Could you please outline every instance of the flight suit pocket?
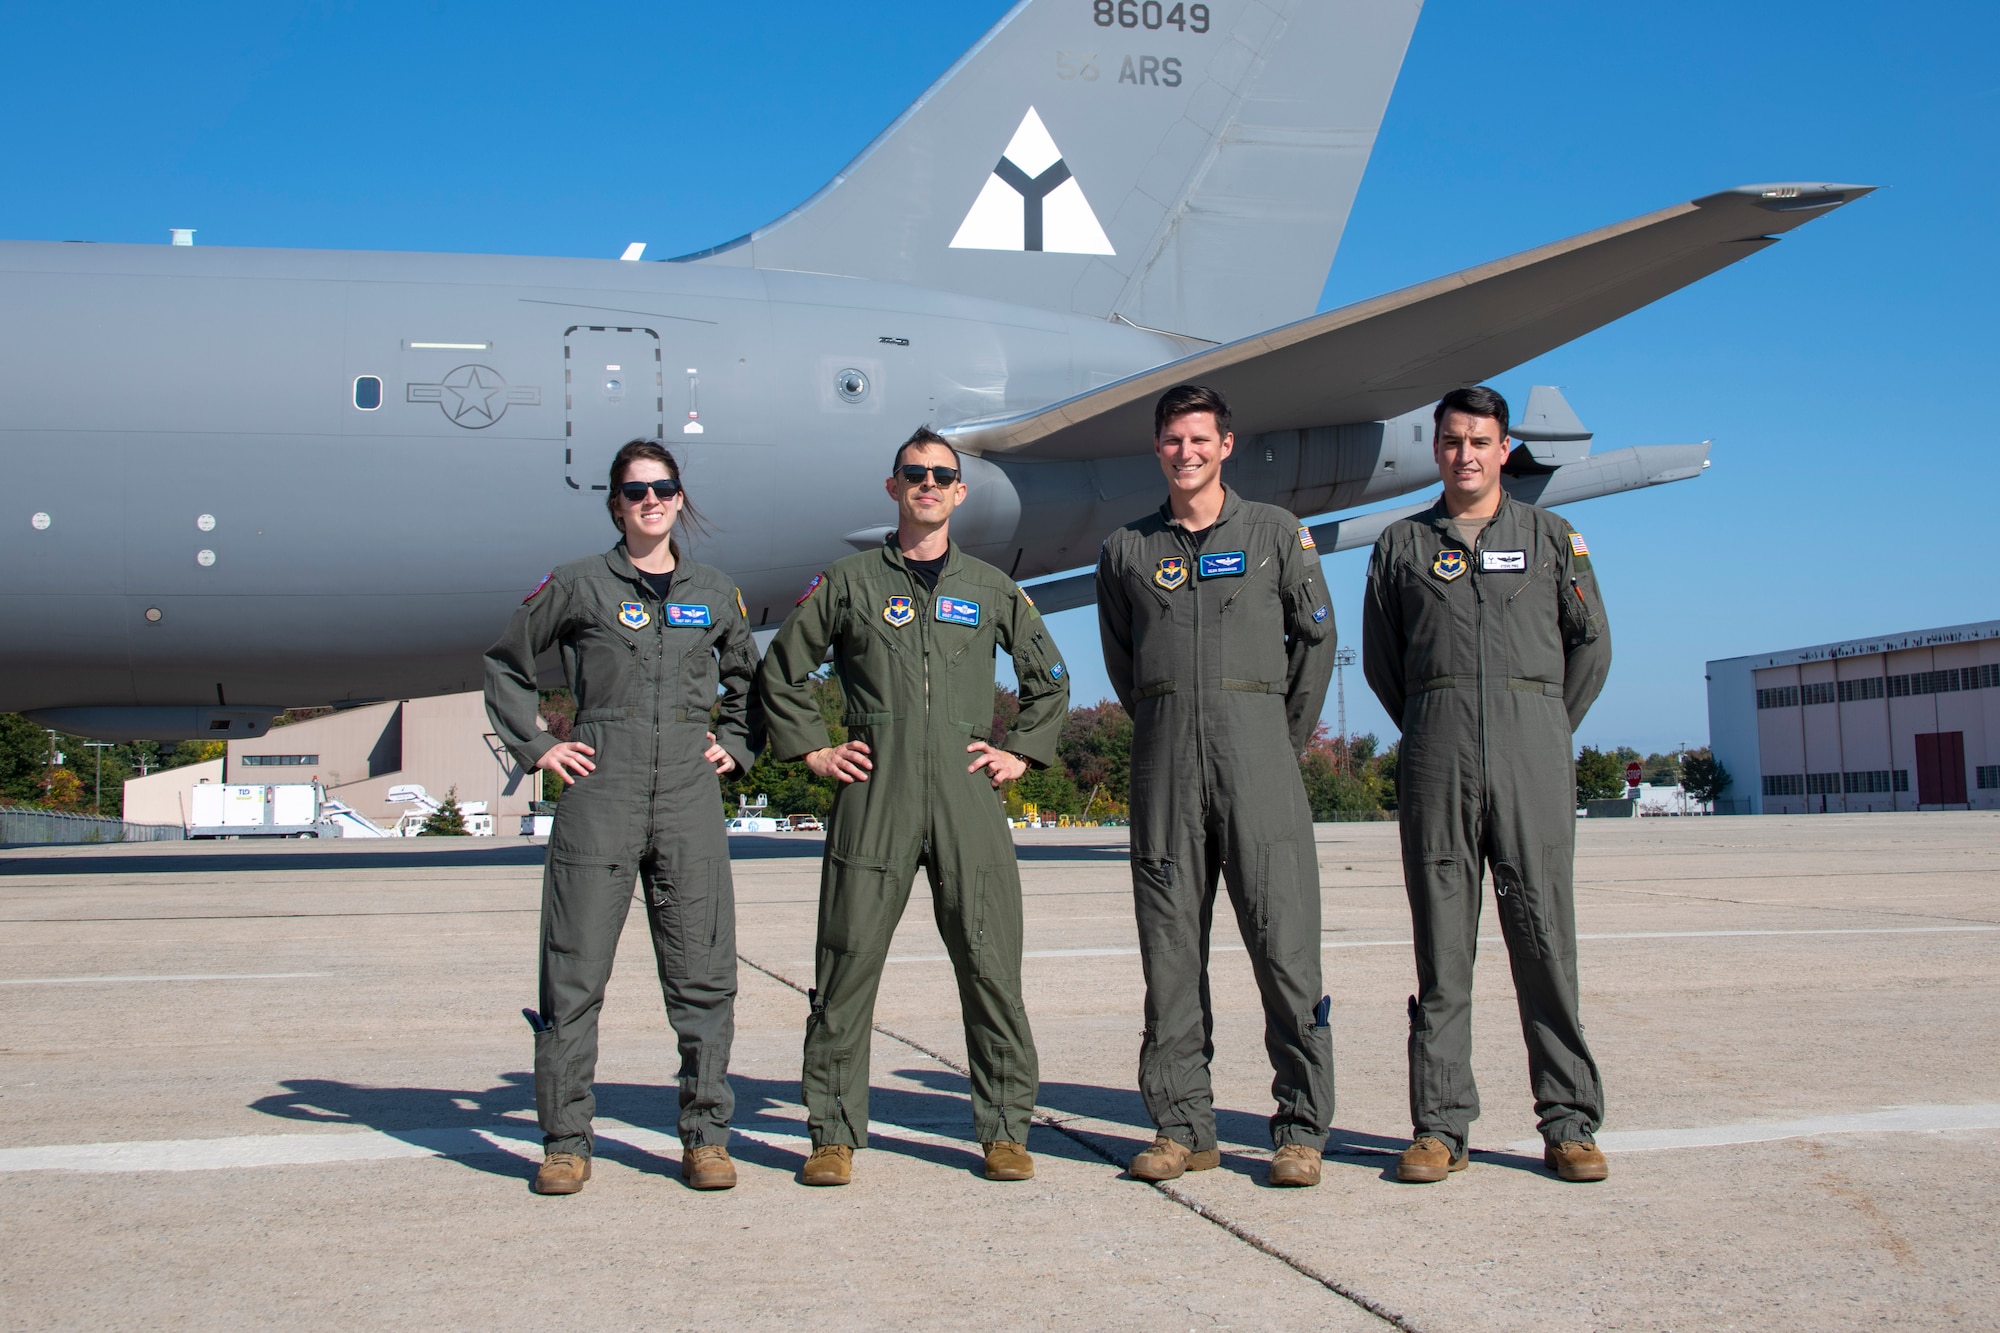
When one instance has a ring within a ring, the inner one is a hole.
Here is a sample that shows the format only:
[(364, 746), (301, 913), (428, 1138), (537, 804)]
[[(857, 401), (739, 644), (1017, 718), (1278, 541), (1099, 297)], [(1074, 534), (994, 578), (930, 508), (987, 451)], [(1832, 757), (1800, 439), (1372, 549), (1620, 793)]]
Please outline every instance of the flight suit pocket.
[(1018, 892), (1012, 891), (1006, 871), (1003, 867), (984, 866), (977, 869), (974, 901), (964, 906), (970, 916), (970, 950), (974, 975), (982, 981), (1018, 981), (1023, 948), (1022, 906)]
[(635, 877), (629, 865), (552, 854), (549, 863), (550, 888), (544, 903), (544, 943), (548, 952), (593, 960), (611, 959), (628, 911)]
[(883, 929), (891, 892), (892, 866), (849, 858), (838, 853), (829, 853), (820, 898), (818, 920), (818, 947), (838, 953), (855, 954), (885, 949), (894, 923)]
[(1291, 841), (1262, 843), (1256, 855), (1257, 878), (1251, 886), (1252, 917), (1265, 957), (1276, 958), (1294, 956), (1319, 946), (1316, 923), (1309, 912), (1299, 870), (1299, 848)]
[(702, 977), (712, 969), (719, 941), (715, 862), (703, 859), (671, 877), (661, 877), (647, 889), (647, 900), (662, 967), (668, 977)]
[(1142, 946), (1147, 952), (1187, 949), (1193, 942), (1190, 915), (1182, 911), (1175, 897), (1175, 864), (1171, 858), (1134, 855), (1131, 861), (1134, 892), (1135, 917)]
[(1547, 952), (1538, 906), (1519, 869), (1507, 862), (1494, 863), (1492, 870), (1497, 904), (1511, 948), (1523, 949), (1529, 957), (1540, 958)]

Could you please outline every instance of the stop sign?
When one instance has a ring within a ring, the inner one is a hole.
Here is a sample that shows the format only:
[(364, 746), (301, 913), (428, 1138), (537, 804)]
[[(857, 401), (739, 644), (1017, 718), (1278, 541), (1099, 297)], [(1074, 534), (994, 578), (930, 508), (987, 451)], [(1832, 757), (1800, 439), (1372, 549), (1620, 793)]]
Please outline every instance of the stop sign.
[(1642, 777), (1642, 765), (1635, 761), (1627, 764), (1625, 772), (1625, 779), (1628, 786), (1635, 787), (1641, 785)]

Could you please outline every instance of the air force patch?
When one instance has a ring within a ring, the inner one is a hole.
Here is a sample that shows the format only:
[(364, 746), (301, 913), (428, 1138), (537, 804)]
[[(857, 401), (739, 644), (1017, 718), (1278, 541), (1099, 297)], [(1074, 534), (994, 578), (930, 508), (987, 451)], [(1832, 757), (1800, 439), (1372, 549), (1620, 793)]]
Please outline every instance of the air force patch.
[(1221, 577), (1241, 576), (1246, 570), (1246, 556), (1244, 551), (1202, 554), (1199, 558), (1199, 574), (1203, 580)]
[(707, 627), (711, 625), (710, 607), (703, 605), (681, 604), (666, 604), (663, 609), (668, 625), (674, 627)]
[(938, 597), (935, 604), (935, 615), (938, 622), (974, 627), (978, 627), (980, 616), (979, 603), (948, 597)]
[(1323, 604), (1314, 611), (1312, 618), (1316, 624), (1324, 621), (1330, 612), (1329, 606)]
[(1453, 548), (1440, 551), (1431, 567), (1434, 575), (1444, 581), (1452, 581), (1466, 572), (1468, 565), (1465, 553), (1461, 550)]
[(904, 627), (914, 620), (914, 611), (912, 599), (906, 596), (892, 596), (887, 601), (882, 614), (885, 621), (893, 627)]
[(640, 602), (622, 602), (618, 618), (621, 624), (632, 629), (642, 629), (650, 623), (650, 617)]
[(1188, 573), (1185, 557), (1165, 557), (1160, 560), (1153, 581), (1162, 588), (1171, 591), (1177, 589), (1185, 583)]
[(1049, 675), (1052, 680), (1060, 681), (1064, 675), (1066, 670), (1065, 666), (1062, 662), (1057, 662), (1049, 669)]

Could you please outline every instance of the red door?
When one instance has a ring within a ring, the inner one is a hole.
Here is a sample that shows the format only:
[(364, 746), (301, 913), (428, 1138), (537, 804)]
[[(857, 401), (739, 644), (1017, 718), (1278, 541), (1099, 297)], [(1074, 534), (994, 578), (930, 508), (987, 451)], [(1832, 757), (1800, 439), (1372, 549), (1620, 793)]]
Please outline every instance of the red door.
[(1947, 805), (1967, 803), (1963, 741), (1963, 732), (1919, 734), (1915, 736), (1918, 777), (1918, 801), (1920, 805)]

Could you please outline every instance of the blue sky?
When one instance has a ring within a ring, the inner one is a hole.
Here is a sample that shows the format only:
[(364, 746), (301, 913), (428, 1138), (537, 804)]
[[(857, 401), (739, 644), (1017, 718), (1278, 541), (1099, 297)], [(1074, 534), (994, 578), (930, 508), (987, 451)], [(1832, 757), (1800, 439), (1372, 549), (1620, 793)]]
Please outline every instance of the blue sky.
[[(1886, 188), (1735, 267), (1495, 381), (1517, 403), (1532, 383), (1559, 383), (1603, 447), (1713, 439), (1713, 467), (1701, 480), (1570, 507), (1568, 515), (1590, 540), (1613, 618), (1618, 660), (1580, 740), (1655, 749), (1706, 738), (1703, 660), (1836, 638), (2000, 616), (1990, 505), (1948, 513), (1991, 450), (1979, 398), (1995, 381), (2000, 280), (1991, 219), (2000, 215), (2000, 76), (1987, 55), (2000, 37), (2000, 9), (1968, 3), (1603, 5), (1602, 0), (1430, 0), (1322, 301), (1335, 306), (1735, 184), (1792, 179), (1873, 183)], [(818, 187), (1005, 10), (999, 0), (856, 0), (839, 8), (772, 0), (753, 6), (451, 3), (19, 7), (9, 12), (0, 238), (162, 242), (169, 226), (195, 226), (201, 244), (610, 255), (639, 238), (658, 256), (703, 247), (774, 218)], [(1088, 611), (1053, 617), (1084, 699), (1104, 690)], [(1325, 561), (1344, 635), (1357, 638), (1365, 551)], [(1394, 734), (1356, 673), (1349, 674), (1350, 726)]]

